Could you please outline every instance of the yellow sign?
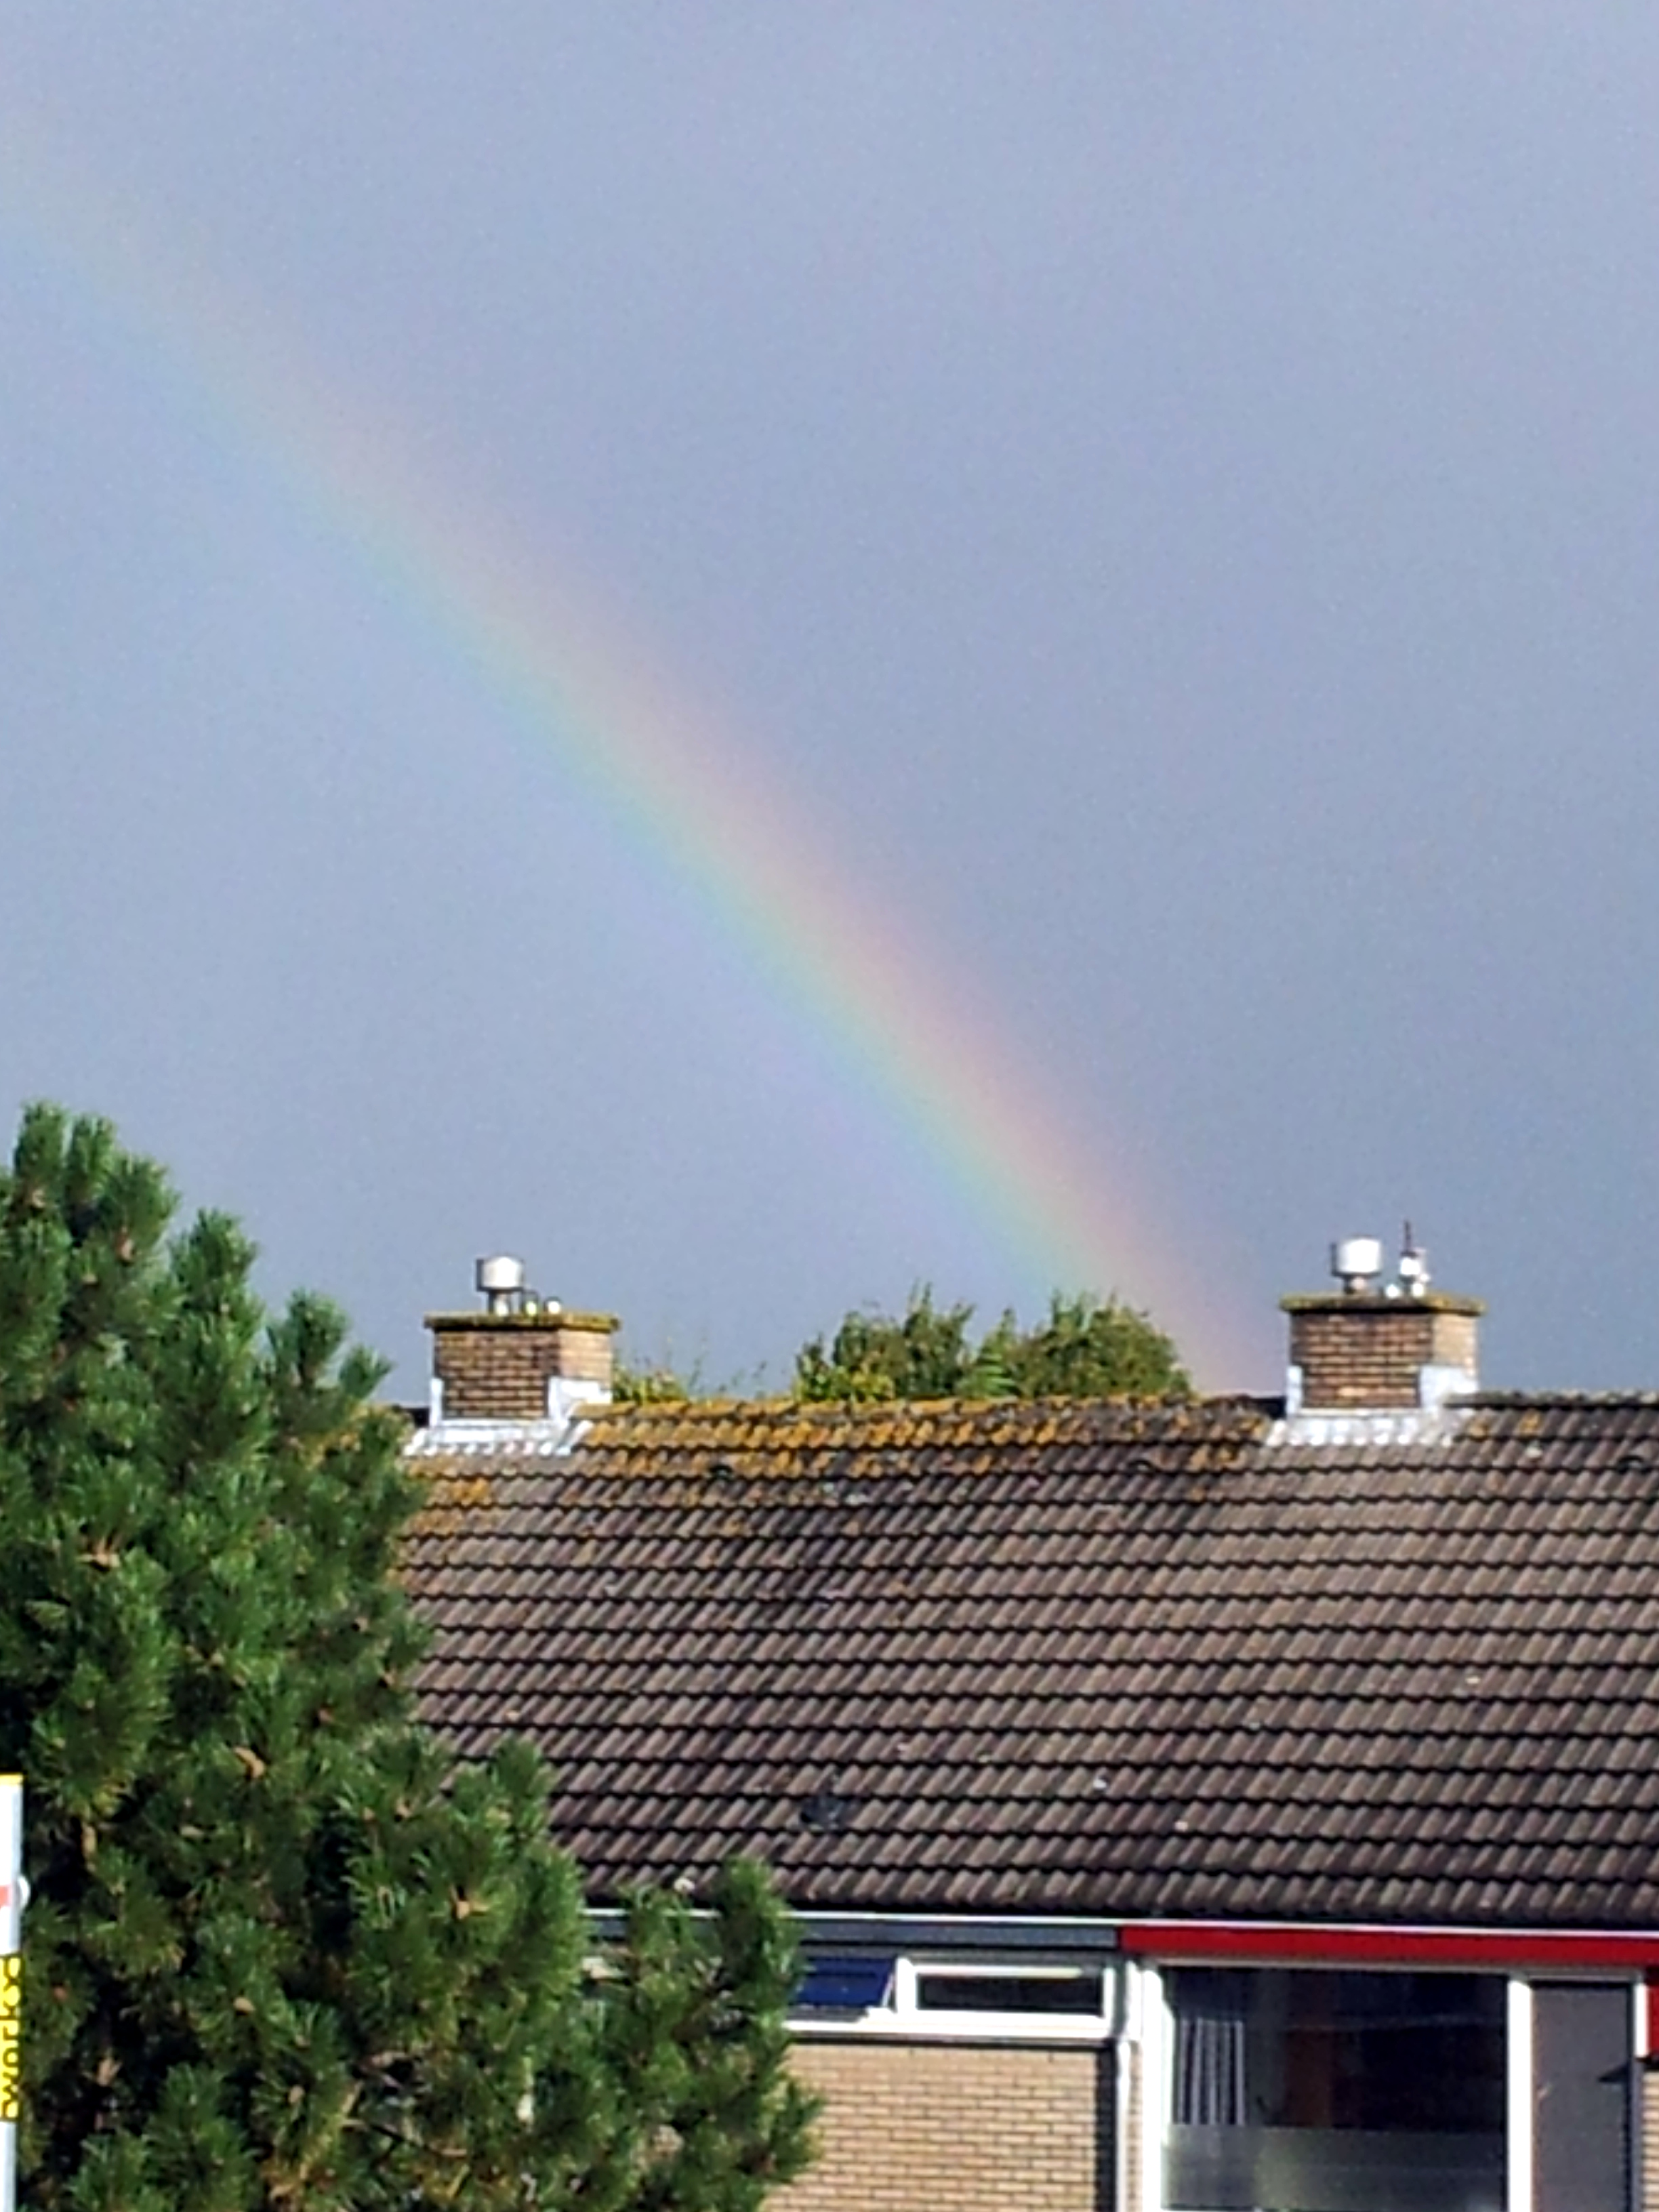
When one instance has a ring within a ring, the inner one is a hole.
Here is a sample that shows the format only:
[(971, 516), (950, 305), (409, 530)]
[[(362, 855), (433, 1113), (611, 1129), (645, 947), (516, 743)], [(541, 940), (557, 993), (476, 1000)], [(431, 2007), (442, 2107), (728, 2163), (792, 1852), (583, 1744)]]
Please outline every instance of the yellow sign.
[(19, 2117), (21, 1958), (15, 1954), (0, 1956), (0, 2123), (15, 2123)]

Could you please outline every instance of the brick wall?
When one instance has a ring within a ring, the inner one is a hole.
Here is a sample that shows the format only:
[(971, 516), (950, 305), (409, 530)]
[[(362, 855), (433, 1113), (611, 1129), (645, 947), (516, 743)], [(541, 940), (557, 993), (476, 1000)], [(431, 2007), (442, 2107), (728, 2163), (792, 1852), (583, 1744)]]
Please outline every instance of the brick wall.
[(1659, 2075), (1640, 2063), (1635, 2069), (1637, 2107), (1635, 2118), (1636, 2201), (1640, 2212), (1659, 2212)]
[(1111, 2048), (1045, 2049), (963, 2043), (921, 2045), (870, 2039), (837, 2042), (812, 2039), (796, 2045), (791, 2062), (799, 2080), (824, 2097), (819, 2161), (808, 2175), (773, 2199), (781, 2212), (1101, 2212), (1113, 2203), (1112, 2107), (1115, 2061)]
[(1424, 1301), (1364, 1297), (1286, 1300), (1291, 1316), (1290, 1361), (1303, 1370), (1303, 1403), (1311, 1409), (1410, 1408), (1419, 1404), (1419, 1372), (1426, 1365), (1462, 1369), (1477, 1387), (1479, 1302), (1437, 1298)]
[(538, 1419), (547, 1414), (547, 1385), (552, 1377), (599, 1382), (608, 1391), (612, 1379), (612, 1335), (617, 1324), (611, 1316), (538, 1313), (429, 1315), (426, 1319), (434, 1338), (434, 1373), (443, 1386), (443, 1409), (446, 1419)]

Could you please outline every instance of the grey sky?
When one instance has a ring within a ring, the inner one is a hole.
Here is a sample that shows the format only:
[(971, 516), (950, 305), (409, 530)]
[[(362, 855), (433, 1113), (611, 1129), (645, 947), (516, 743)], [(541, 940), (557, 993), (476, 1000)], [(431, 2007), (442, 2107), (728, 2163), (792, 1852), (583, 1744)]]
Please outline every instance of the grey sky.
[[(1650, 1247), (1659, 1215), (1656, 703), (1659, 699), (1659, 20), (1645, 7), (991, 4), (373, 3), (0, 4), (0, 134), (25, 120), (209, 278), (227, 280), (517, 536), (557, 554), (812, 816), (852, 890), (885, 903), (991, 1012), (1008, 1056), (1144, 1200), (1240, 1357), (1215, 1385), (1273, 1382), (1279, 1291), (1317, 1285), (1327, 1237), (1413, 1216), (1448, 1285), (1489, 1297), (1488, 1372), (1527, 1385), (1659, 1382)], [(43, 1093), (100, 1109), (261, 1238), (270, 1287), (320, 1283), (417, 1384), (422, 1308), (465, 1297), (476, 1251), (520, 1248), (546, 1289), (622, 1310), (636, 1350), (779, 1379), (803, 1334), (913, 1283), (1031, 1311), (1048, 1284), (696, 899), (523, 732), (288, 481), (0, 185), (0, 1103)]]

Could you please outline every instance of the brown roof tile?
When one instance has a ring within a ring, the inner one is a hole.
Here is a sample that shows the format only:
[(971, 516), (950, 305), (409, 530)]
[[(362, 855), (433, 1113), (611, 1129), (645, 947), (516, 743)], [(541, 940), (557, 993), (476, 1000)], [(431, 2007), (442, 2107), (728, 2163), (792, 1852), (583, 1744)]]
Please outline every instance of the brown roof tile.
[(556, 1770), (556, 1820), (602, 1896), (635, 1878), (704, 1880), (734, 1850), (763, 1851), (804, 1907), (1654, 1924), (1659, 1910), (1659, 1399), (1485, 1399), (1451, 1441), (1375, 1449), (1296, 1449), (1269, 1442), (1267, 1413), (1246, 1401), (1154, 1408), (1093, 1403), (835, 1408), (699, 1406), (610, 1411), (567, 1456), (424, 1456), (432, 1489), (408, 1554), (410, 1586), (437, 1633), (422, 1690), (429, 1713), (470, 1755), (516, 1729), (538, 1741)]

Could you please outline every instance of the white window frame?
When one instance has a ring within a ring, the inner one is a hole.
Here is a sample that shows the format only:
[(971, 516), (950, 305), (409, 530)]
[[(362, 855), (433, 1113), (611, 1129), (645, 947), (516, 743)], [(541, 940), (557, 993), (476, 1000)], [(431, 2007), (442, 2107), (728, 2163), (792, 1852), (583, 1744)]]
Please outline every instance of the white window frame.
[[(1015, 1956), (1006, 1952), (982, 1957), (959, 1952), (896, 1954), (886, 2003), (831, 2017), (814, 2009), (791, 2014), (787, 2031), (795, 2038), (858, 2036), (1045, 2045), (1102, 2045), (1121, 2033), (1121, 1966), (1117, 1960)], [(1047, 2014), (1024, 2010), (997, 2011), (981, 2008), (923, 2008), (918, 2002), (918, 1984), (922, 1976), (989, 1980), (1073, 1979), (1086, 1974), (1100, 1976), (1101, 2003), (1098, 2012)]]
[(1506, 2080), (1506, 2166), (1508, 2212), (1534, 2212), (1534, 2099), (1533, 1991), (1530, 1979), (1512, 1974), (1507, 1981), (1505, 2061)]
[(1141, 2106), (1139, 2203), (1144, 2212), (1158, 2212), (1164, 2204), (1164, 2154), (1171, 2114), (1172, 2020), (1162, 1968), (1154, 1965), (1139, 1966), (1135, 1974), (1134, 2009), (1139, 2030)]

